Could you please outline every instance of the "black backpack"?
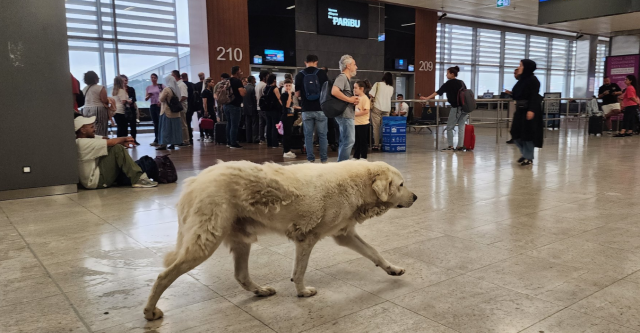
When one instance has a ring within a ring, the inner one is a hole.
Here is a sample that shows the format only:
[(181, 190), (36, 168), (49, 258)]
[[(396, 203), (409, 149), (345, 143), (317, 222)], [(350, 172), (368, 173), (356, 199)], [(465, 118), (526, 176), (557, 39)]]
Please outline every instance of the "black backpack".
[(153, 180), (157, 180), (159, 177), (159, 170), (155, 160), (147, 155), (145, 155), (135, 162), (149, 178)]
[(183, 107), (182, 104), (177, 96), (172, 92), (172, 96), (168, 104), (169, 107), (171, 112), (176, 113), (183, 111)]
[(259, 101), (259, 105), (262, 111), (277, 111), (277, 107), (274, 103), (278, 103), (274, 92), (273, 91), (273, 90), (278, 88), (273, 86), (268, 86), (264, 88), (263, 95), (262, 95)]
[(158, 170), (158, 177), (154, 180), (163, 184), (172, 183), (176, 182), (178, 178), (176, 169), (168, 155), (157, 156), (154, 160), (157, 166)]
[(327, 118), (334, 118), (343, 114), (347, 107), (348, 107), (349, 103), (341, 100), (337, 98), (332, 95), (331, 91), (333, 87), (335, 80), (329, 80), (323, 84), (322, 91), (320, 97), (321, 108)]
[(305, 95), (306, 100), (311, 101), (315, 101), (319, 99), (321, 94), (322, 88), (320, 85), (318, 75), (317, 75), (320, 69), (316, 69), (313, 73), (310, 74), (305, 71), (307, 70), (302, 70), (301, 72), (303, 75)]

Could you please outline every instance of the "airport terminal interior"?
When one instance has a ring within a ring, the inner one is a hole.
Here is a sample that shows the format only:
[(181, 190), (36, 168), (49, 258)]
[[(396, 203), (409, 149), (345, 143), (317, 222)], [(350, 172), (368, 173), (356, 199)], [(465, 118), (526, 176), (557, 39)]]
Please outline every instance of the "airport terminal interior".
[[(0, 300), (0, 332), (252, 332), (623, 333), (640, 332), (640, 176), (640, 131), (638, 83), (640, 72), (640, 0), (386, 0), (25, 0), (4, 2), (0, 17), (0, 63), (3, 115), (0, 130)], [(323, 206), (316, 226), (325, 226), (333, 233), (299, 227), (291, 212), (307, 211), (308, 206)], [(301, 191), (272, 210), (249, 205), (285, 195), (291, 186)], [(351, 202), (389, 211), (362, 221)], [(252, 240), (247, 265), (241, 250), (229, 249), (233, 239)], [(285, 232), (258, 233), (270, 217), (273, 224), (291, 225)], [(218, 216), (236, 216), (227, 230), (212, 223)], [(275, 122), (268, 96), (283, 95)], [(332, 99), (345, 105), (337, 116), (330, 116)], [(320, 83), (335, 79), (327, 101)], [(359, 246), (339, 240), (355, 230)], [(182, 273), (164, 290), (162, 282), (175, 271)], [(233, 161), (250, 161), (256, 166), (231, 169)], [(410, 202), (396, 201), (402, 192), (415, 194)], [(312, 249), (301, 246), (319, 235), (323, 236)], [(348, 218), (328, 220), (335, 211)], [(213, 238), (220, 247), (208, 251)], [(157, 305), (151, 300), (161, 290)]]

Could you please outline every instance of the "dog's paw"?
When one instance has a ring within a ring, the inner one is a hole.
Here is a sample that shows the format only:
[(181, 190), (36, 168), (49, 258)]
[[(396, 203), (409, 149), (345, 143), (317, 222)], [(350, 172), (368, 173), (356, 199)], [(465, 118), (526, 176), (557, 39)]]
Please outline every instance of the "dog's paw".
[(386, 266), (385, 270), (389, 275), (396, 276), (400, 276), (404, 274), (405, 273), (405, 269), (403, 268), (391, 265), (387, 267)]
[(317, 290), (315, 288), (311, 287), (307, 287), (303, 290), (298, 292), (298, 297), (309, 297), (313, 296), (317, 294)]
[(269, 296), (276, 294), (276, 290), (274, 288), (268, 286), (262, 287), (261, 287), (253, 292), (258, 296), (264, 297)]
[(163, 313), (160, 309), (156, 307), (153, 311), (145, 309), (144, 312), (145, 319), (146, 319), (149, 321), (151, 321), (159, 319), (163, 317)]

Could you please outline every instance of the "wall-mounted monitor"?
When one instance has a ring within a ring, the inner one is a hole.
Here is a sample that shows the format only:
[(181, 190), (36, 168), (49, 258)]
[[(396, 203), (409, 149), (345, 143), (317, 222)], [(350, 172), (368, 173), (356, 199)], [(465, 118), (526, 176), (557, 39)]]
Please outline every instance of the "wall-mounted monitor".
[(265, 49), (265, 61), (268, 62), (284, 62), (284, 52), (283, 50), (279, 50)]
[(407, 70), (408, 68), (408, 66), (407, 59), (395, 59), (395, 69), (398, 70)]
[(345, 37), (362, 38), (364, 39), (369, 38), (368, 20), (369, 16), (369, 4), (365, 2), (358, 2), (343, 0), (323, 0), (317, 2), (317, 33), (323, 35), (341, 36)]
[(408, 67), (408, 71), (413, 72), (415, 71), (414, 66), (415, 65), (409, 65)]

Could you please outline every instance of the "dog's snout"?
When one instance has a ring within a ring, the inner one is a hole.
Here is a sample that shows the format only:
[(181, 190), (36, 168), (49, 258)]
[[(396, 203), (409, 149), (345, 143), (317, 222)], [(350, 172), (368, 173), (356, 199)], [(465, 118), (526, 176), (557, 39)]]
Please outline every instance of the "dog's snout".
[(414, 203), (417, 199), (418, 198), (417, 195), (413, 194), (413, 201)]

